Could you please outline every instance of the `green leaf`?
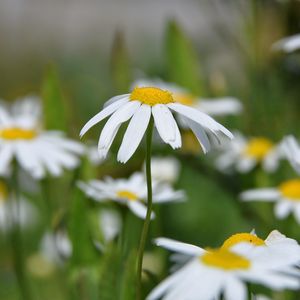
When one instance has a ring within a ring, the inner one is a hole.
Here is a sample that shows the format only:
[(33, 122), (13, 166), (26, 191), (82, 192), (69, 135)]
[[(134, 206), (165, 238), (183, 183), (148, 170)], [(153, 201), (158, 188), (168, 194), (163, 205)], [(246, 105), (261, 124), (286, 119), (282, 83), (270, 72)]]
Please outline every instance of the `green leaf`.
[(174, 21), (170, 21), (167, 26), (166, 39), (166, 54), (167, 72), (168, 80), (176, 83), (189, 89), (196, 94), (200, 94), (202, 91), (202, 82), (200, 74), (200, 69), (199, 64), (195, 50), (191, 42), (181, 29), (178, 24)]
[(113, 84), (116, 92), (121, 93), (127, 93), (129, 89), (132, 78), (130, 63), (128, 52), (126, 47), (125, 42), (124, 36), (122, 32), (118, 31), (115, 36), (112, 49), (111, 58), (111, 72)]
[(47, 129), (67, 131), (66, 103), (61, 90), (58, 74), (56, 69), (54, 65), (49, 65), (46, 71), (42, 86), (42, 96), (44, 112), (45, 120), (45, 126)]

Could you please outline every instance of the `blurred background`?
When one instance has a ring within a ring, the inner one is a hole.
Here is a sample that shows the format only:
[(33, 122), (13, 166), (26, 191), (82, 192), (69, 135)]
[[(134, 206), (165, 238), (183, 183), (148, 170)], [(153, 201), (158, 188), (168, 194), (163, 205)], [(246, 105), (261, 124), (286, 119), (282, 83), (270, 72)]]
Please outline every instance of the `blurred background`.
[[(217, 119), (230, 129), (237, 129), (248, 135), (266, 136), (278, 143), (285, 134), (299, 135), (300, 121), (300, 52), (287, 53), (271, 50), (273, 44), (283, 38), (300, 32), (300, 1), (292, 0), (155, 0), (151, 1), (125, 0), (0, 0), (0, 98), (10, 101), (35, 93), (47, 99), (47, 83), (52, 83), (66, 109), (67, 132), (77, 140), (79, 130), (88, 119), (99, 111), (104, 101), (113, 96), (128, 91), (133, 80), (141, 77), (160, 78), (184, 86), (196, 95), (206, 98), (229, 95), (240, 99), (244, 107), (243, 116), (228, 116)], [(237, 196), (242, 190), (267, 183), (274, 184), (294, 173), (286, 165), (272, 177), (255, 171), (249, 175), (231, 175), (227, 177), (215, 171), (210, 163), (192, 153), (175, 153), (182, 164), (181, 173), (176, 187), (187, 190), (189, 205), (183, 204), (163, 208), (161, 213), (167, 216), (153, 226), (161, 235), (204, 246), (216, 246), (229, 235), (238, 231), (249, 231), (255, 227), (263, 236), (275, 227), (289, 228), (287, 224), (272, 219), (272, 207), (261, 204), (244, 207), (237, 203)], [(36, 272), (41, 266), (39, 261), (33, 260), (32, 282), (37, 299), (68, 299), (93, 299), (116, 299), (99, 293), (98, 283), (115, 259), (113, 251), (101, 267), (100, 275), (91, 267), (98, 258), (92, 250), (81, 250), (86, 254), (73, 257), (72, 262), (47, 279)], [(0, 277), (0, 299), (7, 300), (18, 299), (9, 249), (3, 236), (1, 240)], [(143, 165), (143, 154), (141, 150), (135, 158), (125, 166), (110, 161), (97, 169), (86, 173), (84, 178), (109, 174), (115, 177), (126, 176)], [(60, 206), (60, 201), (67, 197), (73, 199), (72, 193), (66, 194), (60, 192), (61, 185), (56, 180), (50, 184), (60, 187), (52, 192), (56, 209), (55, 218), (69, 224), (68, 217), (75, 211), (83, 209), (93, 210), (94, 206), (85, 199), (89, 207), (81, 206), (66, 213)], [(43, 228), (34, 229), (27, 246), (27, 257), (37, 251)], [(99, 133), (98, 128), (87, 138), (96, 142)], [(86, 221), (77, 218), (71, 220), (71, 228)], [(300, 237), (297, 225), (289, 233), (296, 238)], [(171, 154), (170, 150), (156, 149), (157, 154)], [(69, 292), (73, 283), (81, 292)], [(73, 174), (67, 174), (65, 181), (72, 182)], [(88, 243), (87, 239), (78, 237), (82, 243)], [(261, 209), (259, 216), (254, 215), (257, 208)], [(153, 286), (153, 282), (148, 283), (147, 289)], [(86, 234), (85, 228), (78, 236)], [(167, 273), (166, 261), (163, 272)], [(105, 290), (106, 281), (101, 287)]]

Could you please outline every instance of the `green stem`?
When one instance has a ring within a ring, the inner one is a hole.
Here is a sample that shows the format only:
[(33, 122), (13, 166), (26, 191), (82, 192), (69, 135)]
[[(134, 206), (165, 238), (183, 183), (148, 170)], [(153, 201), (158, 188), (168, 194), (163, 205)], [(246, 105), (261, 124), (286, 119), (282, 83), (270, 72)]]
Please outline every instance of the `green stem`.
[(17, 175), (18, 177), (17, 167), (15, 164), (11, 181), (11, 191), (13, 195), (13, 199), (12, 200), (16, 202), (11, 206), (11, 219), (12, 223), (11, 234), (11, 240), (12, 250), (14, 258), (14, 266), (17, 279), (20, 290), (21, 296), (23, 300), (28, 300), (32, 299), (28, 282), (26, 276), (23, 248), (23, 244), (22, 239), (20, 225), (20, 194), (18, 180)]
[(154, 124), (153, 117), (151, 117), (147, 131), (146, 144), (146, 169), (147, 191), (147, 211), (145, 220), (143, 226), (140, 241), (138, 252), (137, 271), (137, 299), (140, 300), (141, 298), (142, 291), (141, 287), (142, 267), (144, 251), (148, 232), (151, 219), (152, 207), (152, 190), (151, 167), (151, 158), (152, 140), (153, 126)]

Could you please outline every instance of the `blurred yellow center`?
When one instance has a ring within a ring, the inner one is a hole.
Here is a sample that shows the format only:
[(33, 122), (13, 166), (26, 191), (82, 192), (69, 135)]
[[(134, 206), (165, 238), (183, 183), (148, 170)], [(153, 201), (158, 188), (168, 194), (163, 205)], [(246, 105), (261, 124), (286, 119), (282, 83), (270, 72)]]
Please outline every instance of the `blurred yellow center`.
[(185, 94), (177, 93), (173, 95), (175, 101), (180, 103), (184, 105), (191, 106), (195, 103), (195, 99), (196, 99), (195, 97), (189, 94)]
[(246, 233), (239, 233), (233, 235), (224, 241), (223, 246), (222, 244), (221, 249), (228, 249), (235, 245), (239, 243), (244, 242), (250, 243), (256, 246), (258, 246), (265, 245), (265, 244), (264, 240), (261, 239), (256, 236), (257, 235)]
[(219, 249), (215, 250), (211, 250), (200, 257), (201, 262), (208, 266), (217, 268), (225, 270), (226, 270), (249, 269), (251, 265), (250, 261), (244, 257), (240, 255), (233, 253), (226, 249)]
[(120, 198), (125, 199), (132, 201), (134, 201), (138, 199), (138, 196), (134, 193), (128, 190), (121, 190), (117, 192), (117, 196)]
[(154, 87), (142, 87), (138, 88), (135, 88), (130, 95), (130, 100), (135, 101), (133, 100), (137, 100), (143, 103), (148, 105), (153, 106), (157, 104), (165, 104), (172, 103), (175, 101), (174, 100), (171, 93), (167, 91)]
[(8, 195), (8, 191), (6, 186), (1, 180), (0, 182), (0, 203), (5, 201), (6, 200)]
[(262, 160), (270, 151), (274, 146), (274, 144), (269, 140), (265, 138), (254, 138), (249, 141), (247, 146), (245, 147), (244, 152), (245, 155), (248, 156), (255, 158), (258, 160)]
[(300, 179), (295, 179), (287, 181), (286, 181), (282, 183), (279, 187), (279, 189), (281, 193), (283, 196), (292, 200), (300, 201)]
[(0, 138), (2, 138), (8, 140), (29, 140), (33, 139), (37, 136), (37, 132), (34, 130), (24, 129), (16, 127), (11, 127), (13, 128), (8, 128), (1, 130), (0, 131)]

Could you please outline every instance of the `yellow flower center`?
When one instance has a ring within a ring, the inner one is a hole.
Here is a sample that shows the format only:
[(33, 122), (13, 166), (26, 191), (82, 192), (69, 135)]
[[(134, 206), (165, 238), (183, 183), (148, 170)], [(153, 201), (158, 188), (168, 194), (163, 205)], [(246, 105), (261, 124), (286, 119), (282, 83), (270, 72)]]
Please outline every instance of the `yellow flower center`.
[(239, 233), (233, 235), (224, 241), (223, 245), (220, 247), (223, 249), (229, 249), (233, 246), (239, 243), (244, 242), (250, 243), (256, 246), (260, 246), (265, 245), (265, 244), (264, 240), (260, 239), (260, 238), (253, 234), (247, 233)]
[(176, 102), (180, 103), (184, 105), (191, 106), (195, 103), (195, 99), (196, 99), (195, 97), (189, 94), (177, 93), (173, 95), (175, 102)]
[(173, 98), (171, 93), (167, 91), (154, 87), (137, 87), (131, 92), (130, 96), (130, 100), (132, 101), (137, 100), (143, 103), (148, 105), (153, 106), (157, 104), (166, 104), (175, 102)]
[(274, 146), (274, 144), (269, 140), (265, 138), (254, 138), (249, 141), (247, 146), (245, 147), (244, 152), (245, 155), (248, 156), (255, 158), (258, 160), (261, 160), (265, 158), (265, 157), (270, 151)]
[(0, 138), (8, 140), (29, 140), (33, 139), (37, 136), (37, 132), (34, 130), (18, 128), (19, 127), (14, 127), (10, 128), (7, 128), (0, 130)]
[(8, 196), (8, 191), (6, 185), (5, 186), (4, 182), (0, 181), (0, 203), (6, 201), (6, 200)]
[(216, 250), (211, 250), (206, 253), (202, 256), (200, 258), (201, 262), (208, 266), (217, 268), (219, 269), (228, 270), (249, 269), (251, 265), (250, 261), (244, 257), (235, 253), (231, 252), (227, 249), (218, 249)]
[(130, 201), (136, 201), (138, 198), (138, 196), (134, 193), (128, 190), (121, 190), (117, 192), (117, 197), (124, 199), (126, 199)]
[(300, 201), (300, 179), (292, 179), (294, 180), (289, 180), (282, 183), (279, 187), (279, 189), (282, 195), (285, 197), (295, 201)]

